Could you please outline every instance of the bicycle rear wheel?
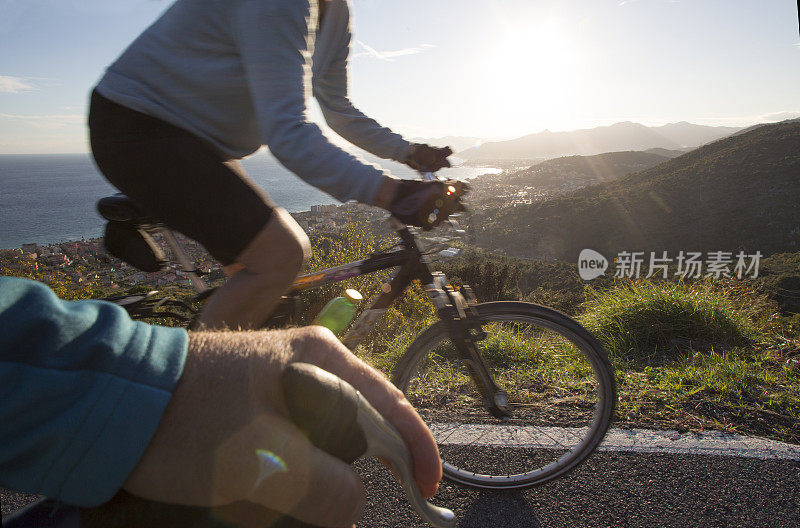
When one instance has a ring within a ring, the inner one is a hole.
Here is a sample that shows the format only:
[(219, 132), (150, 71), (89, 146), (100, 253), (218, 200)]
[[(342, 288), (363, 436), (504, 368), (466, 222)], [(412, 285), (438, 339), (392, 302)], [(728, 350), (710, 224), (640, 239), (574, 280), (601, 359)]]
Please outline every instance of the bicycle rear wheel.
[(565, 315), (545, 307), (523, 302), (490, 302), (476, 305), (486, 338), (477, 343), (479, 352), (489, 368), (498, 386), (507, 393), (512, 416), (504, 421), (490, 415), (448, 336), (444, 322), (433, 324), (411, 344), (395, 368), (393, 379), (432, 430), (439, 446), (445, 477), (456, 482), (483, 488), (515, 488), (538, 484), (562, 475), (582, 462), (601, 441), (610, 423), (616, 396), (613, 370), (601, 345), (579, 324)]

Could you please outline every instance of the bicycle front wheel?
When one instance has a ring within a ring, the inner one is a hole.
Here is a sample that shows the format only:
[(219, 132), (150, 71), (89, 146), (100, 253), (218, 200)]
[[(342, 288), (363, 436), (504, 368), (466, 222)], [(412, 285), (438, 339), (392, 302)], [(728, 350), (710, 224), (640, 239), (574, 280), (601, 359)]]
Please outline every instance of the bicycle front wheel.
[(444, 477), (460, 483), (485, 488), (517, 488), (541, 483), (562, 475), (582, 462), (600, 443), (610, 423), (616, 396), (613, 370), (601, 345), (579, 324), (565, 315), (545, 307), (523, 302), (490, 302), (476, 305), (485, 338), (477, 343), (478, 350), (497, 384), (507, 395), (511, 417), (501, 421), (490, 414), (448, 335), (443, 322), (432, 325), (413, 342), (398, 363), (392, 381), (400, 388), (434, 433), (442, 456)]

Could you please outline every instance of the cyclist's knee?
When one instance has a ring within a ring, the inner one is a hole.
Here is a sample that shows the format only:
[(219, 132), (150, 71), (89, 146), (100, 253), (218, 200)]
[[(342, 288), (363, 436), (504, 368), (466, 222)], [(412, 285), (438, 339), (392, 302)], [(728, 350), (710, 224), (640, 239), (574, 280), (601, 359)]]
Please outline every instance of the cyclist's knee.
[(283, 208), (276, 208), (271, 218), (263, 228), (240, 255), (236, 262), (252, 273), (258, 274), (285, 275), (291, 278), (297, 275), (305, 261), (311, 255), (310, 242), (307, 235), (288, 213)]
[(310, 241), (306, 233), (300, 228), (294, 239), (295, 241), (292, 250), (294, 254), (293, 257), (297, 264), (297, 268), (298, 272), (311, 256), (312, 251)]
[(299, 272), (305, 262), (311, 255), (310, 241), (306, 233), (287, 211), (281, 208), (276, 208), (270, 221), (265, 228), (265, 231), (272, 231), (278, 245), (271, 246), (271, 256), (280, 255), (280, 259), (285, 259), (288, 267), (295, 270), (295, 275)]

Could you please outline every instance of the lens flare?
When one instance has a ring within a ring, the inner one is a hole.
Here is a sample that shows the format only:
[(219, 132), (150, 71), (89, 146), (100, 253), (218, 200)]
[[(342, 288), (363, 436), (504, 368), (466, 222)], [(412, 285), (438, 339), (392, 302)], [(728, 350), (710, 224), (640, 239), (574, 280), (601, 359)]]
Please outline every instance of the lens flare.
[(256, 455), (259, 460), (260, 468), (258, 477), (253, 487), (253, 489), (257, 488), (265, 479), (278, 472), (287, 472), (287, 466), (281, 458), (272, 452), (267, 450), (259, 449), (256, 451)]

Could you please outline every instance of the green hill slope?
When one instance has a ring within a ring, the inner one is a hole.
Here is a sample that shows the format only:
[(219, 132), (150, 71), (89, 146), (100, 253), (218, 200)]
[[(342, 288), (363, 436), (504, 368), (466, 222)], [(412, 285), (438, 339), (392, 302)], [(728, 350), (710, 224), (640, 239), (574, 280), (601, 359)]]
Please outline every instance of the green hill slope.
[(667, 156), (639, 151), (608, 152), (591, 156), (570, 156), (548, 160), (522, 171), (512, 173), (505, 177), (506, 182), (545, 187), (570, 183), (581, 186), (612, 181), (629, 173), (643, 170), (668, 160)]
[(709, 251), (742, 249), (752, 252), (759, 250), (766, 255), (781, 251), (796, 251), (800, 241), (800, 122), (785, 122), (760, 127), (741, 135), (723, 139), (646, 170), (628, 175), (611, 182), (586, 187), (564, 196), (526, 206), (498, 208), (484, 211), (478, 221), (484, 227), (478, 242), (485, 247), (499, 248), (515, 255), (537, 258), (556, 258), (574, 261), (582, 248), (590, 247), (610, 256), (620, 251)]

